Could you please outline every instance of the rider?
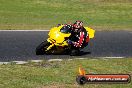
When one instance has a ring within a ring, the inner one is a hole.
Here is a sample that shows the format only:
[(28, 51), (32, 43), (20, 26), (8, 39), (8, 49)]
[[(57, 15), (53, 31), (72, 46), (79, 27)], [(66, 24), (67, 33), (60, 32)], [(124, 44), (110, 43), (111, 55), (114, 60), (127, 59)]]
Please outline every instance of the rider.
[(71, 35), (69, 39), (68, 40), (68, 44), (73, 44), (73, 46), (80, 48), (84, 47), (88, 44), (89, 40), (89, 38), (88, 34), (86, 30), (83, 26), (83, 22), (81, 21), (77, 21), (72, 25), (71, 26)]

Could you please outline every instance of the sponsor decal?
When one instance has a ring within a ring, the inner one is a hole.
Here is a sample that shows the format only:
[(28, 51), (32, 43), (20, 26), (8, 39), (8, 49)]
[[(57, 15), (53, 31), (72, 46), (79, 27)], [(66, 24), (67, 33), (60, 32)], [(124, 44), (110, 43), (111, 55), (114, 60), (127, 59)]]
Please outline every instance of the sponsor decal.
[(131, 79), (130, 75), (128, 74), (86, 74), (85, 70), (84, 69), (79, 67), (79, 74), (76, 79), (76, 80), (78, 84), (93, 83), (130, 83)]

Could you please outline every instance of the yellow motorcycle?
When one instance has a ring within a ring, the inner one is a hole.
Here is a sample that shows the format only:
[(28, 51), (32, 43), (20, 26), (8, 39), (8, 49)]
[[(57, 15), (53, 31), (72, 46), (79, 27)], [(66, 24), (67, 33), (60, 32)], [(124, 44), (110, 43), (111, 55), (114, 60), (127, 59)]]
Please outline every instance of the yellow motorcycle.
[[(59, 25), (61, 26), (51, 28), (51, 31), (50, 29), (48, 36), (49, 34), (49, 38), (45, 41), (40, 44), (36, 49), (36, 55), (51, 54), (57, 54), (64, 53), (68, 54), (67, 53), (71, 55), (71, 56), (78, 55), (80, 50), (81, 49), (73, 49), (75, 48), (71, 47), (70, 43), (69, 45), (67, 41), (68, 40), (71, 34), (71, 29), (68, 28), (63, 25)], [(84, 27), (86, 30), (88, 34), (90, 39), (94, 38), (95, 30), (92, 29), (88, 27)]]

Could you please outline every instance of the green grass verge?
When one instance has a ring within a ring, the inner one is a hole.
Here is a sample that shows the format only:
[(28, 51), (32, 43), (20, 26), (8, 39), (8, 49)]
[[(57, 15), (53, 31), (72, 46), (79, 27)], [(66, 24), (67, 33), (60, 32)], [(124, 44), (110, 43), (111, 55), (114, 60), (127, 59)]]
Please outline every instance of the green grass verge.
[(48, 29), (60, 23), (74, 22), (76, 20), (80, 20), (84, 21), (85, 25), (85, 26), (89, 26), (95, 29), (100, 30), (131, 30), (132, 28), (132, 1), (130, 0), (0, 0), (0, 30), (5, 29), (30, 29)]
[[(39, 63), (35, 63), (29, 62), (28, 64), (22, 65), (16, 65), (13, 63), (6, 65), (0, 65), (0, 88), (63, 88), (79, 88), (83, 86), (77, 85), (75, 79), (78, 74), (78, 68), (81, 64), (84, 69), (85, 69), (87, 73), (100, 74), (116, 74), (120, 73), (125, 74), (130, 74), (132, 77), (132, 58), (126, 58), (124, 59), (95, 59), (77, 60), (73, 60), (71, 61), (65, 60), (61, 62), (52, 62), (44, 61)], [(86, 88), (132, 88), (132, 83), (128, 83), (130, 84), (87, 84), (82, 87)]]

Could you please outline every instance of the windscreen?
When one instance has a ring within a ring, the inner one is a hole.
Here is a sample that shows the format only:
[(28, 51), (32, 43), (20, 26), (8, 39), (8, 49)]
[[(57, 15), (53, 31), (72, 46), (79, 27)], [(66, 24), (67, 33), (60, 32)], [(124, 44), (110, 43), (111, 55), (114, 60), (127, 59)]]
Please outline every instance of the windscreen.
[(60, 31), (60, 32), (65, 33), (71, 33), (71, 29), (69, 27), (65, 26), (63, 26)]

